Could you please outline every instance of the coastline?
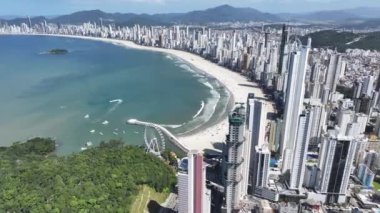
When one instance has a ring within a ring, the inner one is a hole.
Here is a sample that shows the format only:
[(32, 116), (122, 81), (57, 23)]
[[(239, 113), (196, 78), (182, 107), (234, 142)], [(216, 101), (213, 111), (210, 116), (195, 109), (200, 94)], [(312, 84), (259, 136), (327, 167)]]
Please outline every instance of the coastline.
[[(168, 49), (146, 46), (138, 45), (131, 41), (120, 40), (116, 39), (81, 36), (68, 35), (46, 34), (6, 34), (9, 35), (26, 35), (49, 36), (63, 37), (99, 41), (134, 49), (157, 52), (168, 54), (181, 59), (207, 75), (214, 78), (218, 81), (229, 91), (230, 99), (229, 105), (234, 102), (241, 102), (245, 103), (249, 93), (255, 93), (256, 97), (264, 98), (264, 94), (260, 87), (256, 83), (248, 81), (245, 77), (236, 72), (235, 72), (211, 62), (195, 54), (180, 50)], [(226, 112), (222, 119), (212, 122), (209, 126), (202, 130), (192, 132), (178, 137), (183, 146), (190, 150), (197, 149), (195, 150), (221, 151), (221, 143), (225, 141), (225, 136), (228, 132), (228, 112)], [(266, 108), (267, 112), (275, 112), (271, 102), (266, 101)]]

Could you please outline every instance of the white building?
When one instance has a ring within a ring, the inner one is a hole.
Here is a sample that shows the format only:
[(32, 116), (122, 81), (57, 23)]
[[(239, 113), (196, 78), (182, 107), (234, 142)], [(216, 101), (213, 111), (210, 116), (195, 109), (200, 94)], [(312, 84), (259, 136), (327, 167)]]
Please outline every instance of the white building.
[[(195, 150), (193, 150), (188, 153), (188, 157), (183, 159), (180, 163), (185, 165), (183, 166), (181, 165), (184, 170), (178, 173), (178, 213), (206, 213), (210, 212), (211, 208), (211, 191), (206, 188), (206, 168), (204, 163), (202, 154)], [(187, 170), (185, 169), (187, 164)]]
[(305, 166), (307, 159), (307, 152), (310, 139), (311, 127), (312, 119), (314, 111), (305, 111), (304, 114), (300, 115), (298, 124), (296, 141), (293, 152), (293, 156), (292, 165), (290, 169), (289, 189), (299, 190), (302, 188), (303, 180), (305, 173)]
[(258, 187), (267, 187), (268, 183), (270, 164), (270, 154), (271, 154), (266, 144), (261, 146), (262, 147), (258, 146), (255, 147), (254, 158), (255, 165), (253, 166), (252, 185), (253, 188)]
[(247, 193), (247, 185), (248, 185), (246, 164), (249, 164), (249, 159), (244, 159), (248, 157), (245, 156), (248, 144), (248, 140), (245, 139), (245, 107), (241, 104), (237, 104), (229, 116), (229, 133), (226, 138), (226, 145), (224, 151), (223, 174), (225, 177), (224, 183), (225, 187), (225, 197), (226, 195), (225, 205), (227, 212), (231, 212), (236, 209), (240, 209), (240, 201)]
[(322, 202), (329, 203), (344, 203), (345, 201), (351, 171), (357, 145), (357, 141), (350, 137), (338, 135), (333, 129), (324, 140), (321, 148), (319, 162), (319, 167), (321, 171), (320, 177), (317, 185), (317, 190), (320, 194), (324, 195), (326, 199)]
[(292, 158), (287, 155), (291, 155), (294, 148), (294, 144), (296, 140), (296, 132), (299, 120), (299, 116), (302, 112), (303, 102), (305, 90), (305, 79), (306, 71), (308, 64), (308, 60), (310, 47), (309, 46), (303, 47), (299, 51), (291, 53), (290, 66), (289, 70), (285, 100), (285, 104), (284, 121), (285, 125), (283, 129), (283, 135), (282, 148), (281, 152), (283, 157), (282, 168), (282, 173), (290, 169), (289, 167), (292, 163), (291, 162)]

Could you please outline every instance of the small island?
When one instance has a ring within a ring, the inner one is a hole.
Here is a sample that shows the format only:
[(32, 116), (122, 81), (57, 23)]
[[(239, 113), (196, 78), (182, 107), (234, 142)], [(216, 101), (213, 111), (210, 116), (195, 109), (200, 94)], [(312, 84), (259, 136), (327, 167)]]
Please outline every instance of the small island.
[(49, 54), (54, 55), (63, 55), (68, 53), (68, 50), (64, 49), (52, 49), (48, 51)]

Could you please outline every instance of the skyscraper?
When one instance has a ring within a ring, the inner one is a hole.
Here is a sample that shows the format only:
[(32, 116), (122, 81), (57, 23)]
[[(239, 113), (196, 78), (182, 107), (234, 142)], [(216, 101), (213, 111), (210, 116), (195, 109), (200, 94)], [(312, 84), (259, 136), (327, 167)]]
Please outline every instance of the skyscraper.
[(253, 99), (249, 99), (249, 104), (247, 112), (249, 112), (248, 117), (248, 133), (249, 140), (247, 144), (247, 148), (249, 147), (251, 151), (247, 156), (249, 160), (249, 178), (252, 189), (256, 185), (253, 183), (257, 178), (253, 176), (255, 176), (255, 170), (258, 165), (257, 158), (255, 155), (257, 149), (261, 149), (265, 143), (267, 148), (267, 143), (265, 140), (265, 129), (266, 125), (267, 115), (265, 104), (261, 101)]
[(310, 139), (311, 127), (312, 120), (314, 111), (306, 111), (298, 117), (299, 119), (295, 144), (293, 152), (292, 151), (293, 157), (292, 164), (290, 169), (290, 173), (289, 188), (291, 189), (298, 190), (302, 188), (303, 180), (305, 173), (305, 165), (307, 158), (307, 152)]
[(263, 145), (265, 141), (265, 129), (266, 125), (267, 115), (265, 104), (264, 102), (257, 100), (251, 100), (250, 103), (250, 112), (251, 112), (249, 120), (250, 120), (250, 124), (252, 133), (250, 138), (252, 146), (254, 147)]
[(345, 68), (345, 64), (343, 60), (342, 55), (337, 53), (333, 53), (330, 55), (330, 59), (328, 69), (326, 74), (326, 78), (325, 87), (327, 89), (331, 92), (335, 92), (338, 81), (341, 76), (341, 73), (344, 72)]
[[(305, 91), (305, 78), (308, 61), (310, 46), (306, 46), (295, 52), (291, 53), (291, 57), (288, 78), (285, 99), (285, 106), (284, 119), (285, 125), (283, 129), (283, 138), (281, 147), (282, 147), (281, 153), (283, 157), (282, 170), (284, 172), (289, 169), (289, 167), (292, 163), (291, 164), (291, 159), (288, 155), (292, 155), (292, 152), (294, 148), (294, 142), (296, 141), (296, 137), (299, 118), (302, 112), (303, 106), (303, 102)], [(286, 157), (285, 154), (288, 154)]]
[(178, 213), (205, 213), (210, 212), (211, 204), (211, 194), (210, 190), (206, 188), (206, 171), (204, 163), (202, 154), (195, 150), (191, 150), (188, 154), (187, 158), (183, 159), (180, 164), (185, 164), (184, 166), (180, 165), (184, 170), (178, 173)]
[(280, 57), (278, 67), (278, 73), (281, 74), (285, 71), (283, 68), (287, 66), (283, 64), (285, 63), (284, 57), (285, 59), (286, 50), (286, 46), (288, 42), (289, 38), (289, 34), (287, 26), (284, 24), (282, 28), (282, 35), (280, 47)]
[(226, 197), (225, 204), (227, 212), (232, 212), (232, 210), (239, 208), (239, 202), (243, 196), (247, 194), (247, 168), (246, 164), (249, 163), (248, 159), (244, 159), (244, 154), (247, 149), (246, 147), (247, 143), (244, 136), (245, 125), (245, 107), (241, 104), (237, 104), (229, 116), (229, 133), (226, 137), (226, 145), (224, 151), (223, 174), (225, 177), (224, 183), (225, 185), (225, 195)]
[(374, 87), (375, 77), (370, 75), (371, 76), (367, 76), (364, 80), (363, 85), (361, 92), (361, 94), (366, 96), (368, 97), (372, 97), (372, 95)]
[(357, 145), (357, 141), (350, 137), (338, 135), (333, 129), (324, 140), (321, 148), (319, 162), (319, 167), (321, 172), (317, 189), (320, 193), (326, 196), (325, 203), (344, 203), (345, 201), (348, 184), (353, 161), (355, 156), (355, 152)]
[(252, 184), (252, 188), (261, 187), (266, 187), (268, 183), (269, 172), (270, 166), (270, 152), (266, 144), (261, 146), (257, 146), (255, 147), (255, 151), (253, 155), (254, 157), (254, 161), (255, 165), (253, 167)]

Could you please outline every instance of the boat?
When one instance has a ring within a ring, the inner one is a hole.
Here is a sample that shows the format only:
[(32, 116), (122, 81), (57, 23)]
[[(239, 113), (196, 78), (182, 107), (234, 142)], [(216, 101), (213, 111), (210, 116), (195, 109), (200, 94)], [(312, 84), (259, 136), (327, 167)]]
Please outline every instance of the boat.
[(86, 142), (86, 143), (84, 147), (81, 147), (81, 151), (85, 151), (86, 150), (90, 147), (94, 145), (93, 144), (91, 141), (90, 141)]

